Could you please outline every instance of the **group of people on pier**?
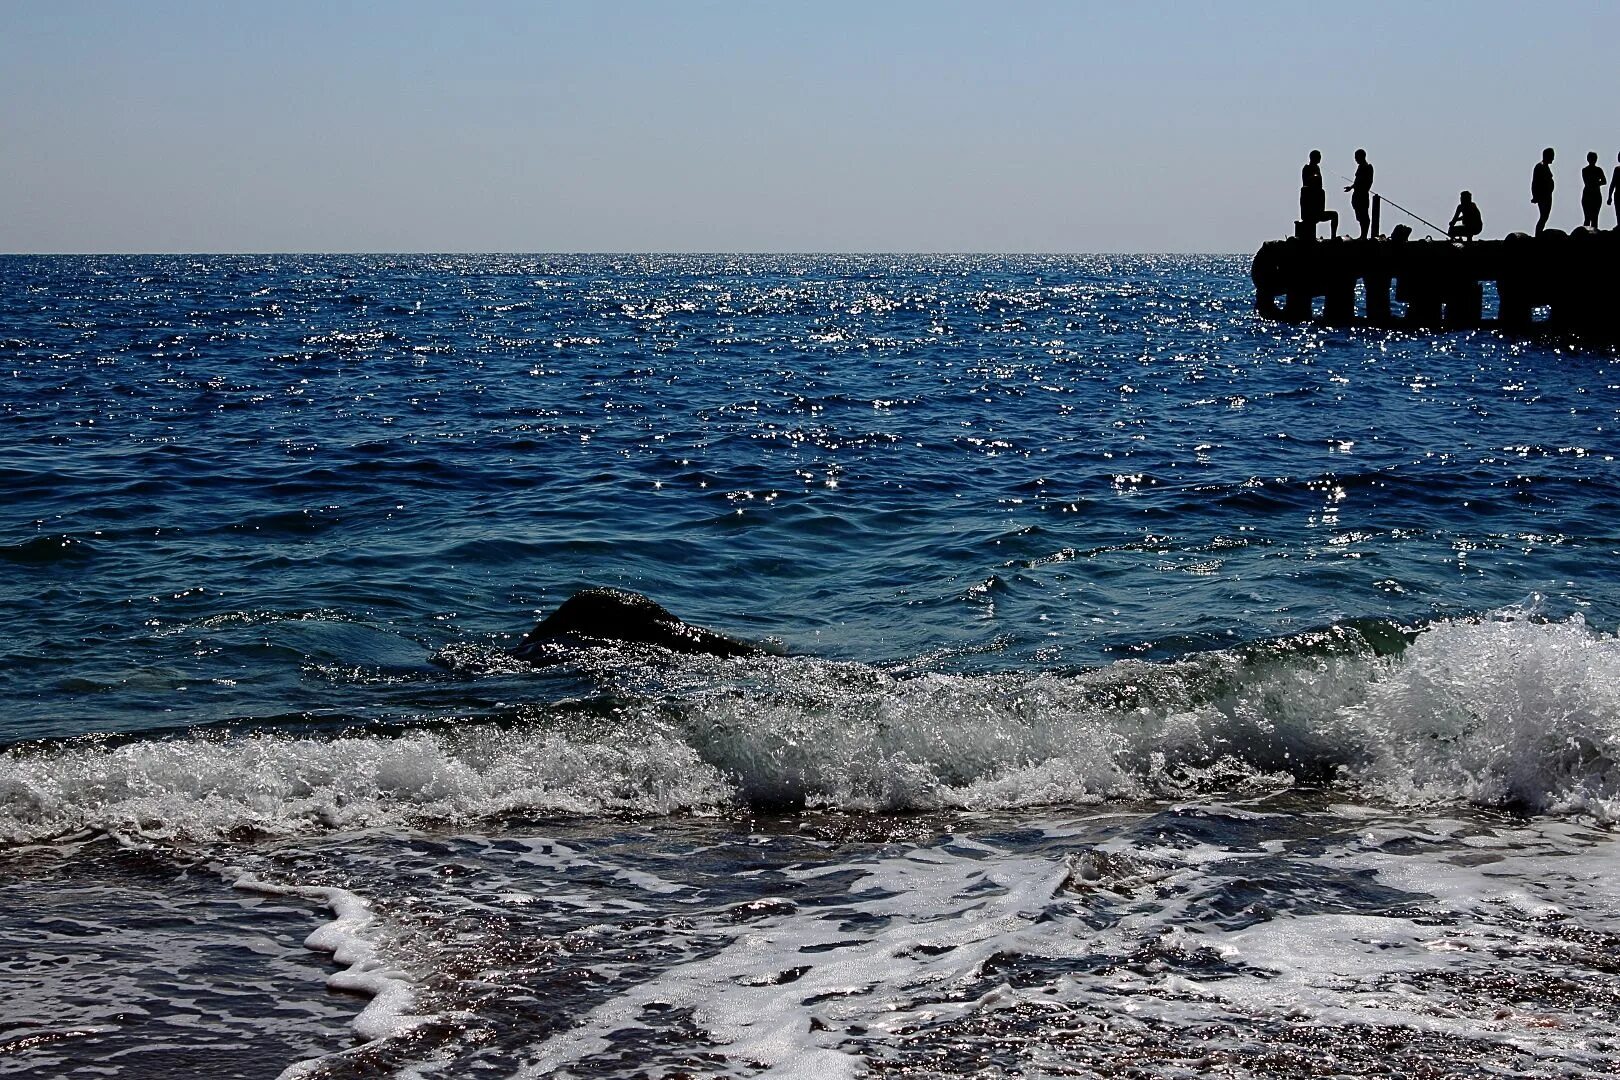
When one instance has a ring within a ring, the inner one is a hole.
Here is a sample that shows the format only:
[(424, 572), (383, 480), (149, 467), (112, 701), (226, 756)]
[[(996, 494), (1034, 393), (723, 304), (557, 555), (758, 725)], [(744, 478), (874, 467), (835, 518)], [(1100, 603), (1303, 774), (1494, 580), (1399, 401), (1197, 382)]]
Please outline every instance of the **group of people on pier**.
[[(1339, 219), (1338, 212), (1326, 209), (1326, 195), (1320, 168), (1321, 154), (1320, 150), (1311, 150), (1307, 164), (1302, 169), (1300, 195), (1300, 221), (1313, 232), (1316, 224), (1323, 221), (1329, 222), (1332, 237), (1337, 238)], [(1357, 149), (1354, 154), (1357, 165), (1354, 179), (1344, 190), (1351, 193), (1351, 204), (1360, 228), (1360, 238), (1367, 239), (1371, 222), (1370, 213), (1374, 169), (1364, 149)]]
[[(1582, 186), (1581, 204), (1583, 216), (1583, 227), (1599, 228), (1599, 216), (1605, 201), (1603, 190), (1606, 182), (1603, 169), (1598, 163), (1597, 152), (1589, 152), (1586, 157), (1587, 163), (1581, 172)], [(1554, 147), (1543, 149), (1541, 161), (1537, 163), (1532, 174), (1531, 201), (1538, 207), (1539, 215), (1535, 228), (1536, 236), (1543, 232), (1551, 210), (1555, 185), (1551, 167), (1555, 157)], [(1609, 187), (1607, 202), (1615, 207), (1616, 227), (1620, 229), (1620, 203), (1616, 203), (1614, 195), (1616, 187), (1620, 187), (1620, 157), (1617, 161)]]
[[(1316, 225), (1321, 222), (1329, 223), (1331, 238), (1338, 236), (1339, 214), (1326, 208), (1326, 195), (1320, 167), (1321, 151), (1312, 149), (1301, 173), (1300, 202), (1300, 224), (1314, 235)], [(1583, 227), (1599, 229), (1599, 215), (1605, 200), (1603, 190), (1608, 185), (1607, 202), (1615, 207), (1616, 228), (1620, 230), (1620, 202), (1616, 202), (1615, 192), (1620, 186), (1620, 156), (1611, 180), (1606, 180), (1596, 152), (1588, 152), (1586, 166), (1581, 172)], [(1368, 238), (1371, 225), (1371, 207), (1374, 170), (1363, 148), (1355, 151), (1356, 170), (1354, 178), (1343, 190), (1351, 194), (1351, 205), (1359, 226), (1361, 239)], [(1540, 211), (1534, 233), (1541, 236), (1551, 212), (1555, 183), (1552, 172), (1555, 150), (1548, 147), (1532, 172), (1531, 201)], [(1459, 203), (1448, 225), (1449, 239), (1471, 240), (1483, 231), (1482, 215), (1470, 191), (1460, 192)]]

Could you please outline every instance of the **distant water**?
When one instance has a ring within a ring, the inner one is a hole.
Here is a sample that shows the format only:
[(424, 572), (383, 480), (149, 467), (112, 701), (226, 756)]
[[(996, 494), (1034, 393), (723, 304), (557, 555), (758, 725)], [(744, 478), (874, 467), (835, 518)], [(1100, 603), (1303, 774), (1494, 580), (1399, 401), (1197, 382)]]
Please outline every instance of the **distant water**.
[[(839, 256), (0, 257), (0, 1019), (0, 1077), (109, 1076), (1269, 1076), (1322, 1075), (1583, 1076), (1620, 1072), (1620, 637), (1620, 361), (1561, 342), (1278, 326), (1253, 316), (1246, 258)], [(538, 672), (505, 651), (572, 590), (602, 583), (644, 591), (686, 619), (774, 645), (787, 655), (731, 662), (603, 647)]]

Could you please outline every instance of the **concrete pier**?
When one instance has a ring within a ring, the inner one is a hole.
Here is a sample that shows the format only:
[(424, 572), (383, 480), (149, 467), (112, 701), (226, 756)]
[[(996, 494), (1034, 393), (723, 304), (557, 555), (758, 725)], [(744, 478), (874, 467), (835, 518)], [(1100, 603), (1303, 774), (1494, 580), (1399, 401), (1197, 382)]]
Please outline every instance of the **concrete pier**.
[[(1561, 332), (1620, 339), (1620, 232), (1580, 229), (1571, 234), (1547, 229), (1540, 238), (1517, 232), (1501, 240), (1449, 241), (1384, 238), (1319, 240), (1295, 238), (1266, 242), (1256, 254), (1251, 269), (1259, 314), (1280, 321), (1422, 329), (1496, 328), (1513, 332)], [(1494, 285), (1495, 304), (1487, 303), (1487, 285)]]

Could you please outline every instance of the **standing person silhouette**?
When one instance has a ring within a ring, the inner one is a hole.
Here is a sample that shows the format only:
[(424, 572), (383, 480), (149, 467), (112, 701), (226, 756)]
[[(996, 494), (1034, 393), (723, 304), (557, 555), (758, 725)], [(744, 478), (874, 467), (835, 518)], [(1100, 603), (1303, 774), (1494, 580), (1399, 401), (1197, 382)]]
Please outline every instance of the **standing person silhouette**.
[(1360, 228), (1360, 239), (1368, 239), (1370, 223), (1369, 210), (1374, 171), (1373, 167), (1367, 160), (1365, 149), (1357, 149), (1354, 156), (1357, 163), (1356, 173), (1352, 184), (1343, 188), (1347, 192), (1352, 192), (1351, 204)]
[(1583, 226), (1596, 230), (1599, 226), (1598, 221), (1603, 201), (1602, 189), (1606, 182), (1603, 169), (1597, 164), (1598, 156), (1595, 151), (1587, 154), (1587, 164), (1582, 171), (1583, 190), (1582, 194)]
[(1615, 200), (1615, 190), (1620, 187), (1620, 155), (1617, 155), (1617, 164), (1611, 178), (1608, 196), (1609, 203), (1615, 207), (1616, 217), (1616, 229), (1620, 232), (1620, 203)]
[(1539, 216), (1535, 229), (1535, 235), (1541, 235), (1550, 214), (1555, 184), (1551, 168), (1555, 156), (1554, 149), (1549, 147), (1543, 150), (1541, 161), (1534, 167), (1531, 188), (1531, 202), (1539, 207)]
[(1339, 218), (1338, 212), (1325, 210), (1325, 193), (1320, 168), (1321, 152), (1313, 149), (1309, 155), (1309, 161), (1302, 169), (1300, 195), (1300, 219), (1310, 230), (1311, 235), (1314, 239), (1316, 223), (1325, 220), (1330, 223), (1331, 238), (1336, 238)]

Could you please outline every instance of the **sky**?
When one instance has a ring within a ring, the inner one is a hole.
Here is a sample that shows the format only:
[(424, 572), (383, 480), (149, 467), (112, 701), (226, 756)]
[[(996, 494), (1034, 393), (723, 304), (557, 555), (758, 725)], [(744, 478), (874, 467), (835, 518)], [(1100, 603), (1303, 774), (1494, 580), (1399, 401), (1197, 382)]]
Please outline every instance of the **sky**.
[(1620, 149), (1620, 2), (1391, 3), (868, 0), (524, 0), (275, 0), (0, 0), (0, 252), (689, 252), (1245, 252), (1293, 230), (1300, 169), (1310, 148), (1322, 149), (1331, 206), (1354, 225), (1343, 187), (1357, 147), (1367, 148), (1381, 193), (1443, 226), (1464, 187), (1473, 190), (1489, 237), (1534, 226), (1528, 177), (1543, 145), (1558, 149), (1554, 226), (1579, 225), (1579, 172), (1589, 149), (1611, 173)]

